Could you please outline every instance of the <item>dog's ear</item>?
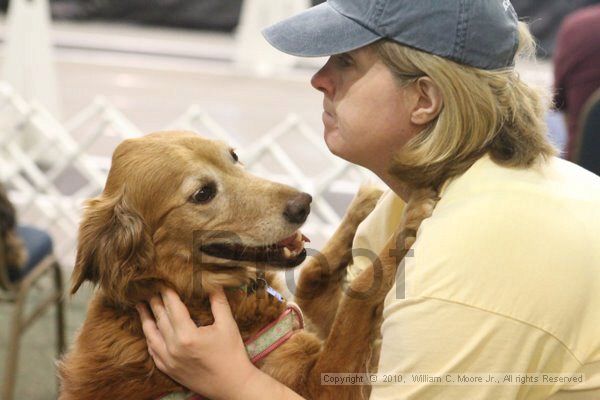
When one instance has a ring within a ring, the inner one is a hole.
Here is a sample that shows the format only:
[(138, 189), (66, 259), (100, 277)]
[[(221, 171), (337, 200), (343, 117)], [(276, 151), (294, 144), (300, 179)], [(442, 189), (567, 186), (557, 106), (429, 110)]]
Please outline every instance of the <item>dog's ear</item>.
[(83, 282), (87, 280), (99, 285), (110, 298), (119, 301), (126, 301), (126, 289), (130, 281), (141, 274), (144, 269), (151, 266), (154, 256), (154, 250), (151, 238), (144, 220), (137, 211), (128, 204), (125, 195), (121, 194), (113, 197), (104, 196), (88, 201), (79, 230), (78, 247), (74, 271), (72, 277), (72, 283), (71, 294), (75, 293)]

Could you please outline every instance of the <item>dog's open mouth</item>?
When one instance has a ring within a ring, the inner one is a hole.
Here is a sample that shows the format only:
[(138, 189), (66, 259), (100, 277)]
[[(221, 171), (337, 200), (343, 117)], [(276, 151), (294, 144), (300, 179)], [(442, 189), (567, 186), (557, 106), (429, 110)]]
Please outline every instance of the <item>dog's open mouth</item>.
[(289, 267), (294, 267), (303, 262), (307, 255), (304, 246), (304, 242), (310, 242), (310, 240), (298, 230), (294, 234), (276, 243), (270, 245), (255, 247), (247, 246), (240, 243), (219, 243), (203, 245), (199, 249), (206, 254), (220, 258), (238, 261), (260, 262), (276, 266)]

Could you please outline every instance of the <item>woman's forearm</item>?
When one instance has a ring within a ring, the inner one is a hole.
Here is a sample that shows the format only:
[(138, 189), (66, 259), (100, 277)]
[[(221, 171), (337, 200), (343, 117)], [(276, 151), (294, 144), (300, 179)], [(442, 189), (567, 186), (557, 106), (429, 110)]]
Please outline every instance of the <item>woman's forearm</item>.
[(270, 376), (255, 368), (254, 372), (247, 381), (242, 390), (227, 398), (229, 399), (240, 400), (303, 400), (305, 399), (286, 386), (276, 380)]

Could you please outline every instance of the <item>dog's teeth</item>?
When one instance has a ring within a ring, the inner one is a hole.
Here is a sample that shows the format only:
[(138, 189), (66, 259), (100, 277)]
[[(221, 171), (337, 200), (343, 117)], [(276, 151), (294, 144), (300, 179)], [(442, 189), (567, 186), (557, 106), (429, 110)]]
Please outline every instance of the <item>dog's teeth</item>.
[(291, 258), (292, 256), (292, 252), (286, 247), (283, 248), (283, 253), (285, 258)]

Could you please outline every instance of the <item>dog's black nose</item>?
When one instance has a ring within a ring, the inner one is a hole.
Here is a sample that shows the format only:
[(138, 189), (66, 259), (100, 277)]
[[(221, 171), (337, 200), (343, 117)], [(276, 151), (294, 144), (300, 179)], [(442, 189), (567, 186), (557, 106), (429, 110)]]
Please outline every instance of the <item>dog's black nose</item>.
[(307, 217), (310, 212), (310, 203), (312, 202), (312, 198), (309, 194), (305, 193), (300, 193), (289, 201), (288, 202), (285, 209), (283, 214), (286, 220), (291, 223), (297, 224), (304, 223)]

